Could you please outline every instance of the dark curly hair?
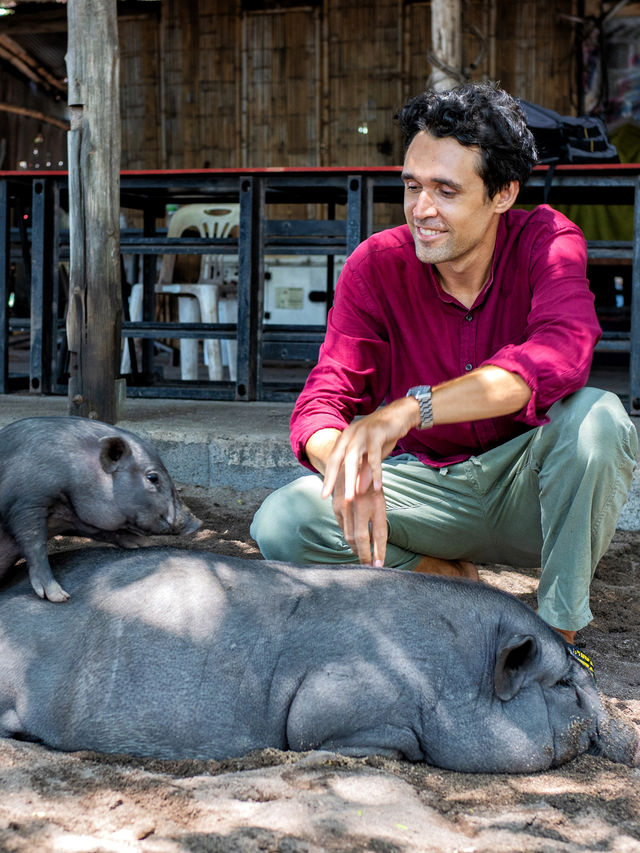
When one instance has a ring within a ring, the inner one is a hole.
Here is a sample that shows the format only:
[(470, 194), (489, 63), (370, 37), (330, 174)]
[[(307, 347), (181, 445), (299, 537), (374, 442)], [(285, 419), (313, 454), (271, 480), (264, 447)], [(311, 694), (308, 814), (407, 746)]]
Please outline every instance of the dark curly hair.
[(537, 153), (533, 136), (526, 123), (525, 117), (516, 100), (495, 83), (467, 83), (447, 91), (427, 91), (411, 99), (400, 109), (395, 117), (404, 135), (405, 153), (415, 135), (424, 129), (437, 138), (453, 137), (463, 146), (479, 146), (481, 157), (480, 175), (490, 198), (512, 181), (518, 181), (521, 187), (525, 184), (537, 159)]

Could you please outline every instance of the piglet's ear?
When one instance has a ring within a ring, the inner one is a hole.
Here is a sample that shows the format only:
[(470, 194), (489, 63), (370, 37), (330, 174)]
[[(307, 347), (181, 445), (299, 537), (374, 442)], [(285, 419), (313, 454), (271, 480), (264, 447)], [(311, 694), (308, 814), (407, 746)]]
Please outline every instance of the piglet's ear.
[(111, 474), (116, 471), (124, 459), (131, 455), (131, 449), (127, 441), (121, 437), (115, 435), (102, 438), (100, 441), (101, 448), (99, 457), (101, 466), (105, 472)]
[(503, 701), (508, 701), (515, 697), (525, 682), (531, 678), (538, 647), (535, 637), (531, 635), (515, 635), (498, 648), (494, 673), (494, 687), (496, 695)]

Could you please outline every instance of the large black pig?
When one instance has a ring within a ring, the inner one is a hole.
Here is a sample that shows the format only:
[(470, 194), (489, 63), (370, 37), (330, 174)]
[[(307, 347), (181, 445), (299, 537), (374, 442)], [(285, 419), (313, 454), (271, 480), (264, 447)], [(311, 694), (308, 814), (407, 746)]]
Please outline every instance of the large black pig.
[(606, 711), (591, 674), (563, 639), (518, 599), (480, 584), (394, 570), (353, 567), (297, 568), (283, 564), (235, 559), (192, 550), (150, 548), (132, 552), (95, 549), (56, 555), (57, 569), (73, 596), (65, 608), (51, 608), (31, 594), (25, 581), (0, 592), (0, 736), (34, 739), (61, 750), (85, 749), (164, 758), (220, 759), (267, 747), (297, 750), (323, 749), (356, 755), (379, 753), (464, 771), (527, 772), (553, 767), (585, 752), (600, 753), (615, 761), (639, 764), (637, 729)]
[(53, 576), (48, 558), (47, 541), (56, 534), (73, 534), (131, 547), (144, 544), (144, 536), (152, 534), (186, 534), (196, 530), (201, 524), (180, 499), (169, 475), (153, 445), (132, 433), (99, 421), (76, 417), (38, 417), (15, 421), (0, 431), (0, 576), (21, 557), (25, 557), (32, 586), (38, 596), (57, 602), (65, 601), (69, 596)]

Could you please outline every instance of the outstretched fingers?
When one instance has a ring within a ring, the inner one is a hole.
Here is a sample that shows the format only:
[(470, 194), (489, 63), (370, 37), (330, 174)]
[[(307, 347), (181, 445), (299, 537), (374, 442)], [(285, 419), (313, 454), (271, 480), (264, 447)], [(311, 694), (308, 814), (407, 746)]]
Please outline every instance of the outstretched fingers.
[(357, 556), (361, 564), (371, 564), (380, 567), (384, 564), (387, 538), (387, 527), (385, 498), (381, 491), (376, 492), (371, 489), (366, 493), (355, 497), (353, 501), (344, 501), (341, 512), (343, 532), (348, 545)]
[(364, 494), (371, 486), (376, 492), (382, 489), (382, 443), (376, 429), (364, 419), (349, 426), (336, 442), (325, 469), (322, 496), (327, 498), (333, 491), (341, 471), (344, 476), (344, 498), (349, 501), (353, 500), (356, 494)]
[(386, 503), (381, 490), (375, 493), (378, 498), (375, 503), (371, 527), (372, 563), (376, 567), (381, 567), (384, 565), (388, 532), (387, 524)]

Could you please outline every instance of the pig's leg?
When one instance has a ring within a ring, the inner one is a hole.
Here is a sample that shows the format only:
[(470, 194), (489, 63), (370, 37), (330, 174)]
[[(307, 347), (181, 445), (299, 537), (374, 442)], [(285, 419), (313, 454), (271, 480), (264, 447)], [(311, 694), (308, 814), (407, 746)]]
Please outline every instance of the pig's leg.
[(12, 707), (4, 712), (0, 712), (0, 737), (5, 738), (14, 738), (20, 740), (31, 740), (38, 741), (27, 736), (16, 712)]
[(8, 569), (14, 565), (20, 556), (20, 550), (13, 536), (0, 529), (0, 579)]
[(69, 595), (54, 578), (52, 572), (48, 558), (47, 545), (48, 534), (47, 511), (45, 507), (39, 506), (20, 509), (12, 513), (12, 529), (20, 552), (24, 557), (27, 564), (31, 585), (38, 596), (54, 602), (62, 602), (68, 599)]
[(137, 548), (151, 543), (146, 536), (135, 531), (125, 530), (103, 530), (83, 520), (64, 503), (52, 510), (48, 519), (48, 538), (60, 534), (70, 534), (85, 537), (118, 545), (127, 548)]
[(98, 531), (89, 535), (96, 541), (102, 541), (117, 545), (124, 548), (131, 549), (135, 549), (150, 544), (149, 538), (133, 532), (113, 531)]
[(21, 682), (21, 674), (24, 670), (20, 665), (20, 650), (8, 648), (0, 643), (0, 657), (3, 662), (3, 669), (0, 678), (0, 738), (13, 738), (21, 740), (38, 740), (29, 735), (18, 716), (17, 705), (24, 693), (24, 686)]
[[(365, 662), (350, 661), (345, 663), (336, 662), (308, 673), (299, 686), (290, 706), (286, 724), (286, 738), (289, 748), (296, 751), (315, 749), (334, 751), (353, 756), (382, 755), (392, 758), (405, 758), (412, 761), (426, 760), (413, 726), (393, 723), (395, 719), (405, 719), (398, 709), (400, 688), (386, 673), (378, 673)], [(407, 704), (413, 700), (407, 694), (402, 696), (401, 702)]]

